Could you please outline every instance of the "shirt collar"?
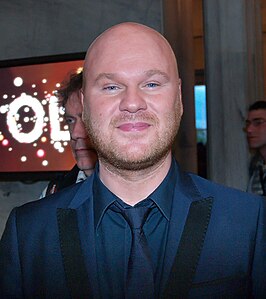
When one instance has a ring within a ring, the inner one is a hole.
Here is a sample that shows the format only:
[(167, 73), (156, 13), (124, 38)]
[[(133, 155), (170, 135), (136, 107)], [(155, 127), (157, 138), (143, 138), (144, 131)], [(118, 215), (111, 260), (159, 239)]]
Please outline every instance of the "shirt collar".
[(85, 172), (81, 170), (79, 170), (78, 175), (76, 181), (76, 183), (80, 182), (86, 179), (87, 178)]
[[(172, 163), (167, 175), (162, 182), (148, 197), (150, 199), (154, 202), (163, 215), (169, 222), (170, 216), (175, 184), (177, 177), (177, 165), (172, 158)], [(109, 207), (112, 204), (118, 199), (119, 200), (117, 196), (110, 191), (102, 182), (99, 177), (99, 169), (97, 164), (95, 171), (95, 178), (93, 184), (94, 211), (95, 219), (94, 218), (95, 228), (97, 228), (105, 212)]]
[(171, 210), (174, 192), (176, 180), (177, 180), (177, 166), (173, 158), (172, 161), (171, 166), (170, 168), (167, 175), (162, 182), (154, 191), (149, 197), (149, 198), (153, 200), (159, 209), (168, 221), (169, 221), (171, 213)]

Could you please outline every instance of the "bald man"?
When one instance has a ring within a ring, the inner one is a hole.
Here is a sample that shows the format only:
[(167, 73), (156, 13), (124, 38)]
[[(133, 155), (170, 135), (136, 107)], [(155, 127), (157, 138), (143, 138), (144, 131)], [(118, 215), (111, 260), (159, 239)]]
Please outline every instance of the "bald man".
[(197, 298), (264, 298), (266, 293), (266, 255), (265, 202), (259, 197), (212, 183), (198, 176), (184, 172), (180, 169), (171, 152), (172, 145), (178, 130), (183, 111), (181, 97), (181, 86), (175, 56), (168, 42), (159, 33), (144, 25), (133, 23), (122, 23), (107, 30), (98, 37), (89, 48), (85, 59), (82, 98), (84, 109), (83, 118), (90, 138), (98, 154), (99, 161), (95, 171), (87, 180), (42, 200), (16, 208), (11, 212), (0, 246), (0, 287), (3, 298)]

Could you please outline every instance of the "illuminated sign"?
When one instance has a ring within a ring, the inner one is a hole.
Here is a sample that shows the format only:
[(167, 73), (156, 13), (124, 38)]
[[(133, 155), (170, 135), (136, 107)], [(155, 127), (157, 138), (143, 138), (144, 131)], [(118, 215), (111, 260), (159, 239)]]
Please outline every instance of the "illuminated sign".
[(8, 68), (0, 68), (0, 172), (33, 171), (64, 171), (72, 168), (74, 161), (69, 144), (70, 137), (66, 123), (64, 121), (64, 111), (55, 95), (55, 91), (60, 87), (60, 83), (66, 78), (69, 73), (72, 73), (82, 66), (83, 62), (82, 60), (76, 61), (48, 63), (44, 64), (12, 67)]

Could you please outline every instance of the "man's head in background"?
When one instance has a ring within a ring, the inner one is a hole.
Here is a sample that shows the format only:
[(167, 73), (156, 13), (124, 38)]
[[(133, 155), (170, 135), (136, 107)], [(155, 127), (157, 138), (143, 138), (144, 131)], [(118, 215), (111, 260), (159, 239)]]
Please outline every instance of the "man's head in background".
[(87, 176), (90, 175), (94, 168), (97, 160), (97, 154), (93, 148), (82, 120), (82, 115), (83, 109), (80, 98), (80, 90), (82, 86), (82, 72), (70, 74), (69, 80), (62, 83), (61, 88), (57, 92), (57, 94), (62, 103), (62, 104), (65, 109), (65, 120), (68, 125), (71, 139), (70, 144), (73, 154), (73, 155), (80, 170), (83, 170)]
[(245, 130), (247, 135), (247, 139), (250, 149), (258, 151), (264, 159), (264, 162), (266, 159), (266, 101), (258, 101), (249, 106), (248, 115), (246, 121)]

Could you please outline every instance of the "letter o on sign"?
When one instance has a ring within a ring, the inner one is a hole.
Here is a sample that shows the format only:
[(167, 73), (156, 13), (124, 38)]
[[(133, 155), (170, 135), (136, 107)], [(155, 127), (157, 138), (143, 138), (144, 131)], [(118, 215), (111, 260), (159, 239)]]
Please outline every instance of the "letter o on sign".
[[(9, 110), (7, 114), (7, 123), (9, 130), (12, 135), (14, 139), (21, 143), (31, 143), (38, 139), (42, 135), (43, 129), (43, 124), (45, 112), (39, 100), (28, 95), (22, 95), (15, 99), (9, 106)], [(27, 133), (20, 132), (17, 126), (16, 114), (18, 114), (18, 110), (23, 106), (27, 106), (31, 108), (34, 112), (36, 116), (36, 122), (34, 127), (32, 131)]]

